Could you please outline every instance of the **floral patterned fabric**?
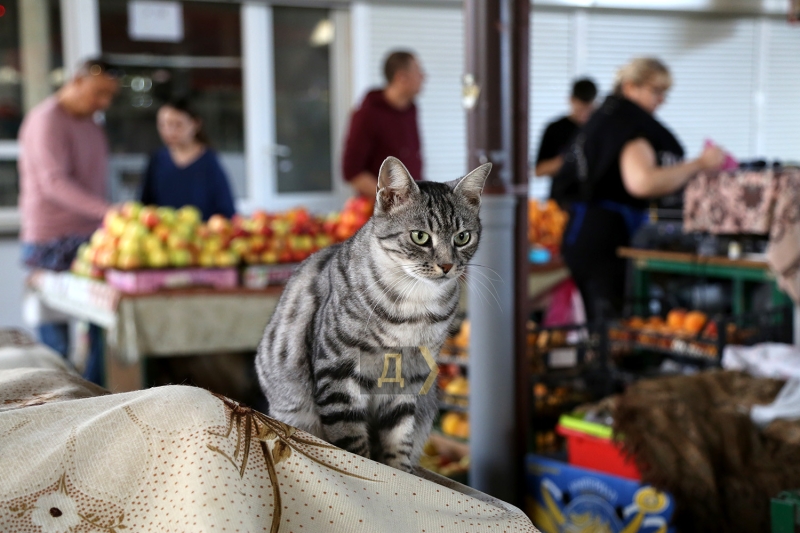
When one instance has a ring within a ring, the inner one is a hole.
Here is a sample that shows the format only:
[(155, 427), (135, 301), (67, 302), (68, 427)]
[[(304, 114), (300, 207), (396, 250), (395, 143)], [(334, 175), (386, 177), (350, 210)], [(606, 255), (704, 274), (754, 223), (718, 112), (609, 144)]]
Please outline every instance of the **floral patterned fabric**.
[(122, 394), (106, 394), (104, 390), (80, 389), (70, 374), (49, 367), (0, 370), (0, 404), (7, 407), (0, 415), (0, 531), (25, 533), (96, 532), (114, 533), (152, 531), (181, 533), (218, 531), (239, 532), (372, 532), (381, 531), (456, 532), (479, 531), (536, 532), (528, 518), (514, 507), (457, 484), (438, 484), (356, 456), (232, 401), (195, 387), (169, 386)]
[(687, 185), (684, 191), (684, 232), (699, 231), (717, 234), (766, 234), (770, 231), (778, 186), (780, 173), (776, 174), (771, 170), (761, 172), (745, 171), (710, 173), (701, 173)]
[(767, 252), (767, 259), (771, 268), (775, 273), (779, 287), (787, 293), (795, 303), (800, 305), (800, 170), (784, 173), (780, 178), (778, 184), (778, 192), (770, 235), (770, 242)]

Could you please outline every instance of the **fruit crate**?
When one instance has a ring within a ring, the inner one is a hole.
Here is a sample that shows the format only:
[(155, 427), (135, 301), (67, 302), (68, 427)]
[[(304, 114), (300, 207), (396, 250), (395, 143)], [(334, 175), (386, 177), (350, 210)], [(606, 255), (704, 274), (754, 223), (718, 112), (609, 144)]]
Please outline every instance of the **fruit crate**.
[(610, 323), (607, 336), (610, 352), (615, 355), (627, 355), (637, 352), (652, 352), (690, 363), (720, 365), (724, 347), (729, 344), (752, 345), (761, 342), (792, 342), (792, 308), (787, 306), (760, 312), (729, 316), (721, 315), (706, 318), (702, 324), (690, 331), (669, 327), (669, 314), (666, 321), (657, 316), (644, 319), (637, 317)]
[(238, 272), (236, 268), (175, 268), (173, 269), (141, 270), (124, 271), (113, 269), (106, 270), (106, 283), (122, 292), (134, 294), (156, 292), (160, 290), (201, 286), (206, 286), (218, 289), (233, 288), (238, 285)]
[(298, 267), (300, 263), (281, 263), (283, 264), (257, 265), (249, 265), (244, 268), (242, 275), (242, 283), (244, 287), (252, 289), (262, 289), (269, 286), (282, 285), (286, 283)]

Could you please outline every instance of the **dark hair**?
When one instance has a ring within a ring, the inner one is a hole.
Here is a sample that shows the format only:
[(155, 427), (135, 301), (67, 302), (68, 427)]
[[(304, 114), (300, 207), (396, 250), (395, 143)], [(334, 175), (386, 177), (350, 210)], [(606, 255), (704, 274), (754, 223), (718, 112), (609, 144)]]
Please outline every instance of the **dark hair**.
[(397, 50), (389, 54), (384, 63), (384, 75), (387, 83), (391, 83), (398, 72), (406, 69), (410, 66), (411, 62), (415, 60), (415, 55), (409, 51), (403, 50)]
[(122, 70), (114, 66), (101, 58), (89, 58), (81, 63), (74, 76), (79, 77), (94, 76), (102, 74), (115, 79), (121, 78), (124, 74)]
[(175, 98), (165, 102), (161, 107), (169, 107), (186, 114), (190, 116), (193, 120), (198, 121), (200, 125), (195, 135), (195, 140), (207, 146), (210, 146), (210, 141), (205, 131), (202, 118), (197, 111), (196, 111), (187, 98)]
[(572, 89), (572, 97), (585, 103), (590, 103), (594, 101), (597, 95), (598, 90), (594, 82), (588, 78), (583, 78), (574, 82)]

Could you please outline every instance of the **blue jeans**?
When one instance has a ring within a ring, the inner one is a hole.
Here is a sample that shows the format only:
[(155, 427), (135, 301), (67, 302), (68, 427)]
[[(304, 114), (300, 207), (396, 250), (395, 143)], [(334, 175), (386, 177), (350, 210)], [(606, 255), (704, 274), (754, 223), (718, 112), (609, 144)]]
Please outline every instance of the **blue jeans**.
[[(89, 352), (85, 369), (83, 374), (83, 378), (103, 387), (105, 381), (104, 366), (104, 333), (101, 328), (93, 324), (89, 324)], [(67, 323), (47, 323), (38, 326), (37, 331), (39, 341), (52, 349), (67, 359), (69, 354), (70, 342), (69, 328)], [(22, 243), (22, 257), (23, 263), (36, 252), (36, 244)]]

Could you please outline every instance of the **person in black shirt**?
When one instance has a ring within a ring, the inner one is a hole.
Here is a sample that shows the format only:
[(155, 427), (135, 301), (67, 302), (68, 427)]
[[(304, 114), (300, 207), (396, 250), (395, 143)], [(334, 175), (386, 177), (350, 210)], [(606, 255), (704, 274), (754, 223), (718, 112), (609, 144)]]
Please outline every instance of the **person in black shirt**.
[(626, 261), (617, 256), (618, 247), (629, 246), (632, 236), (646, 220), (648, 200), (666, 195), (679, 189), (700, 171), (718, 170), (724, 162), (725, 152), (717, 147), (707, 147), (698, 158), (683, 162), (683, 149), (673, 134), (652, 116), (665, 99), (665, 95), (671, 84), (671, 76), (666, 66), (654, 58), (637, 58), (619, 70), (614, 91), (578, 133), (564, 154), (564, 164), (554, 180), (553, 195), (568, 205), (570, 218), (564, 233), (562, 245), (562, 255), (582, 296), (588, 321), (594, 321), (621, 315), (624, 301)]
[(589, 118), (594, 109), (594, 103), (597, 93), (597, 88), (593, 81), (587, 78), (577, 80), (573, 85), (569, 101), (570, 107), (570, 114), (559, 119), (549, 124), (543, 133), (536, 161), (535, 172), (536, 176), (554, 176), (560, 170), (563, 160), (561, 153), (568, 145), (577, 131)]

